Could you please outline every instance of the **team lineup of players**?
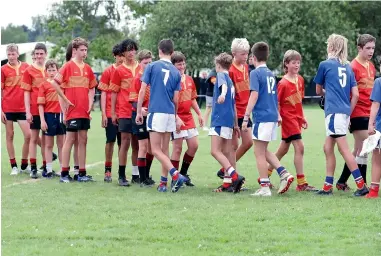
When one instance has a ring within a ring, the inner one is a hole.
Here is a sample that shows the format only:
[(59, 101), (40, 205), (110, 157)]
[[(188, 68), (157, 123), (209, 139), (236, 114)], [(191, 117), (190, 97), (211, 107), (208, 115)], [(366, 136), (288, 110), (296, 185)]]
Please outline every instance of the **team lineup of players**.
[[(357, 41), (358, 55), (349, 65), (347, 58), (347, 38), (333, 33), (327, 40), (328, 59), (320, 63), (315, 79), (317, 94), (325, 96), (324, 108), (327, 137), (324, 146), (326, 158), (326, 177), (323, 188), (319, 190), (308, 184), (304, 174), (302, 130), (309, 127), (303, 112), (304, 80), (299, 74), (302, 57), (296, 50), (289, 50), (284, 54), (283, 63), (284, 75), (278, 84), (270, 69), (266, 65), (269, 55), (269, 46), (263, 42), (255, 43), (251, 49), (251, 55), (255, 68), (249, 74), (247, 62), (250, 50), (249, 42), (244, 38), (237, 38), (232, 41), (231, 54), (222, 53), (215, 57), (215, 73), (210, 79), (214, 87), (210, 132), (211, 142), (211, 154), (222, 167), (216, 174), (224, 181), (214, 192), (240, 192), (246, 179), (236, 171), (236, 163), (253, 145), (259, 177), (260, 188), (252, 196), (272, 196), (270, 178), (274, 168), (280, 177), (279, 194), (286, 193), (295, 179), (279, 162), (293, 144), (295, 154), (294, 159), (297, 182), (296, 191), (314, 191), (322, 195), (332, 195), (333, 179), (336, 163), (334, 149), (336, 143), (346, 163), (341, 176), (336, 185), (338, 190), (349, 191), (347, 180), (352, 173), (357, 186), (354, 196), (378, 197), (381, 174), (381, 146), (379, 141), (372, 155), (372, 180), (369, 188), (366, 183), (367, 157), (360, 157), (363, 142), (370, 135), (381, 133), (381, 78), (375, 80), (376, 71), (371, 61), (374, 51), (376, 38), (368, 34), (360, 35)], [(112, 182), (112, 161), (115, 141), (118, 145), (118, 185), (131, 186), (126, 176), (127, 153), (131, 145), (132, 178), (130, 183), (138, 183), (142, 187), (152, 187), (155, 183), (149, 173), (154, 157), (160, 162), (162, 167), (158, 191), (167, 192), (168, 172), (171, 177), (170, 191), (176, 192), (183, 186), (194, 186), (187, 172), (198, 150), (198, 130), (191, 110), (195, 111), (200, 127), (206, 123), (196, 102), (197, 94), (193, 79), (185, 74), (186, 58), (181, 52), (175, 51), (173, 42), (167, 38), (158, 43), (159, 60), (152, 62), (153, 56), (149, 50), (138, 51), (137, 43), (127, 38), (112, 49), (116, 61), (104, 71), (98, 85), (101, 92), (102, 126), (106, 132), (104, 182)], [(45, 44), (37, 43), (33, 53), (34, 63), (30, 65), (20, 62), (17, 45), (11, 44), (7, 46), (8, 63), (1, 68), (2, 90), (2, 121), (5, 125), (7, 148), (13, 175), (29, 171), (31, 178), (38, 178), (36, 159), (39, 144), (43, 161), (42, 176), (49, 178), (56, 176), (52, 168), (54, 140), (55, 136), (61, 165), (60, 182), (67, 183), (72, 181), (85, 182), (94, 180), (86, 172), (86, 157), (87, 133), (90, 128), (91, 112), (97, 82), (91, 67), (84, 62), (87, 56), (88, 44), (84, 39), (76, 38), (68, 46), (65, 64), (61, 67), (53, 60), (46, 61), (47, 51)], [(13, 122), (18, 122), (24, 136), (22, 151), (21, 168), (17, 166), (13, 143)], [(267, 149), (269, 142), (276, 140), (278, 125), (282, 130), (282, 141), (275, 155)], [(355, 140), (354, 149), (351, 153), (346, 137), (348, 127)], [(70, 154), (74, 147), (74, 179), (69, 174)], [(180, 165), (184, 139), (188, 145)], [(173, 146), (171, 156), (169, 152), (170, 140)]]

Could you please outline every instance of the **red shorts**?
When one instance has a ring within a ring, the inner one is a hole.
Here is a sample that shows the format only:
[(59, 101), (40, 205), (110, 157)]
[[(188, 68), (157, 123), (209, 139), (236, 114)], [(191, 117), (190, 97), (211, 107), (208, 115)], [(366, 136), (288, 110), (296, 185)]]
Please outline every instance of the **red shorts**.
[(282, 118), (282, 123), (281, 127), (282, 133), (282, 138), (288, 138), (292, 136), (293, 135), (301, 134), (301, 126), (302, 126), (301, 122), (302, 121), (297, 118), (291, 118), (293, 119), (287, 118)]

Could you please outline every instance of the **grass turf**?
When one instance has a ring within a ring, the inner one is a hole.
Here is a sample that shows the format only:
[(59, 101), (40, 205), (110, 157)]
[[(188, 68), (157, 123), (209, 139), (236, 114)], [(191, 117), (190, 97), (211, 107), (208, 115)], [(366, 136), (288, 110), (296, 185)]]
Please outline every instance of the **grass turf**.
[[(115, 155), (113, 163), (114, 180), (112, 184), (103, 183), (104, 132), (100, 125), (100, 113), (95, 111), (89, 136), (87, 162), (91, 167), (87, 170), (98, 182), (83, 184), (60, 184), (57, 179), (31, 181), (26, 174), (10, 176), (10, 167), (5, 145), (5, 130), (3, 125), (2, 134), (2, 255), (166, 255), (352, 255), (381, 255), (381, 199), (369, 200), (352, 197), (352, 193), (335, 192), (333, 197), (320, 197), (313, 194), (296, 192), (294, 183), (287, 194), (279, 196), (274, 193), (271, 198), (253, 198), (248, 195), (258, 188), (255, 158), (251, 149), (238, 163), (238, 171), (246, 177), (246, 186), (251, 190), (237, 194), (211, 193), (212, 189), (217, 187), (221, 182), (215, 174), (219, 166), (210, 154), (210, 139), (205, 132), (200, 130), (200, 147), (189, 172), (197, 187), (181, 189), (177, 194), (157, 192), (155, 188), (145, 189), (135, 186), (124, 188), (116, 186), (117, 159)], [(325, 175), (325, 160), (322, 148), (325, 136), (323, 112), (319, 108), (307, 107), (305, 111), (309, 122), (309, 129), (302, 134), (305, 145), (305, 173), (310, 184), (321, 188)], [(16, 154), (19, 167), (22, 139), (20, 131), (16, 124), (15, 133)], [(295, 176), (292, 149), (282, 162)], [(151, 172), (155, 180), (160, 180), (159, 163), (155, 160)], [(337, 152), (337, 179), (344, 162)], [(277, 186), (280, 179), (274, 174), (271, 181)], [(279, 142), (273, 142), (270, 147), (274, 152)], [(349, 183), (355, 189), (352, 177)], [(126, 172), (131, 176), (131, 168)]]

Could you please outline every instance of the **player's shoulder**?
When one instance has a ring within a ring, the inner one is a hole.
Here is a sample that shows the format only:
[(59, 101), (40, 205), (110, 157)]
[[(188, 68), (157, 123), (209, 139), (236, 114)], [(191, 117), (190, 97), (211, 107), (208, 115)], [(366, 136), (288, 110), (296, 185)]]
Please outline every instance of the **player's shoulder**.
[(377, 77), (379, 78), (375, 79), (374, 83), (374, 87), (376, 87), (376, 86), (381, 88), (381, 77)]

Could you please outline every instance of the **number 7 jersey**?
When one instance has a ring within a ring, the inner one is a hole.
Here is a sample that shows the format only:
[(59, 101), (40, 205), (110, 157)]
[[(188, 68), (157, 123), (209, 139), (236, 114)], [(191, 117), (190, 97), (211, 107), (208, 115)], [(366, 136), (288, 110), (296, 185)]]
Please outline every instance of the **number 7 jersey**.
[(181, 76), (179, 72), (175, 66), (168, 60), (162, 59), (149, 64), (145, 69), (142, 78), (141, 76), (141, 81), (147, 83), (145, 84), (150, 84), (150, 98), (148, 110), (149, 113), (158, 113), (175, 114), (175, 109), (173, 99), (175, 91), (179, 91), (181, 82)]
[(272, 122), (278, 122), (278, 109), (277, 88), (276, 79), (271, 71), (265, 64), (259, 66), (254, 70), (250, 74), (250, 90), (258, 92), (258, 99), (254, 107), (252, 115), (253, 115), (253, 120), (255, 123)]
[(356, 84), (354, 73), (349, 63), (343, 65), (336, 59), (329, 59), (320, 63), (314, 82), (322, 86), (325, 91), (325, 104), (324, 108), (325, 112), (325, 116), (332, 114), (345, 114), (349, 116), (351, 114), (350, 103), (350, 96), (351, 90)]

